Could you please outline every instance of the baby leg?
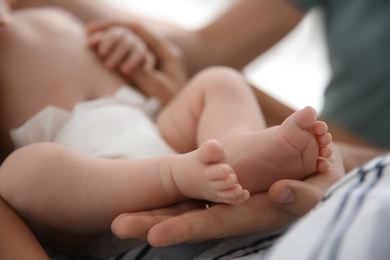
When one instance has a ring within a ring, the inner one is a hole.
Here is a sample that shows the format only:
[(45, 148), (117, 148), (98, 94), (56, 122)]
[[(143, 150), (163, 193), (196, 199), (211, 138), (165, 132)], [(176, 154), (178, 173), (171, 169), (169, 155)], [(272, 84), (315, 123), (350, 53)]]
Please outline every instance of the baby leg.
[(201, 145), (197, 150), (180, 156), (176, 156), (174, 161), (169, 162), (169, 169), (165, 171), (161, 171), (161, 179), (166, 188), (167, 191), (175, 190), (175, 186), (183, 196), (190, 198), (201, 199), (224, 203), (237, 204), (244, 202), (249, 198), (249, 192), (245, 190), (238, 184), (236, 175), (230, 165), (226, 161), (226, 151), (217, 140), (208, 140)]
[(316, 121), (316, 111), (311, 108), (306, 108), (293, 114), (282, 125), (266, 129), (265, 123), (260, 110), (252, 92), (240, 75), (232, 70), (224, 68), (212, 68), (202, 72), (193, 79), (177, 98), (170, 103), (162, 113), (158, 121), (162, 134), (169, 144), (179, 152), (185, 152), (195, 148), (206, 140), (215, 139), (219, 141), (227, 151), (227, 161), (233, 168), (238, 177), (240, 184), (251, 192), (257, 192), (267, 190), (272, 183), (283, 178), (301, 179), (317, 171), (327, 170), (328, 164), (325, 158), (331, 156), (331, 150), (328, 146), (331, 141), (331, 136), (327, 132), (327, 125), (323, 122)]
[(332, 155), (332, 149), (328, 146), (331, 142), (331, 136), (327, 131), (327, 127), (326, 123), (316, 120), (316, 112), (312, 107), (307, 107), (294, 113), (280, 125), (256, 132), (237, 135), (231, 138), (227, 147), (230, 156), (228, 161), (232, 166), (238, 176), (239, 181), (243, 186), (251, 192), (257, 192), (267, 190), (271, 184), (280, 179), (302, 179), (313, 173), (318, 171), (322, 172), (328, 170), (329, 164), (326, 159)]
[(44, 236), (46, 241), (53, 242), (61, 235), (65, 234), (87, 238), (108, 230), (113, 219), (122, 213), (141, 211), (170, 205), (187, 199), (191, 197), (219, 202), (240, 203), (248, 199), (249, 193), (237, 184), (237, 177), (225, 160), (225, 151), (216, 141), (208, 141), (197, 150), (186, 154), (166, 156), (142, 160), (91, 158), (59, 145), (51, 143), (41, 143), (24, 147), (16, 151), (7, 158), (0, 168), (0, 194), (25, 220), (40, 237)]
[(180, 153), (188, 152), (193, 150), (200, 146), (205, 140), (214, 139), (220, 141), (223, 146), (225, 141), (238, 132), (250, 132), (264, 129), (266, 125), (259, 106), (251, 89), (240, 73), (232, 69), (220, 67), (213, 67), (205, 70), (196, 75), (183, 89), (175, 99), (169, 103), (161, 113), (158, 119), (159, 128), (164, 138), (174, 149)]

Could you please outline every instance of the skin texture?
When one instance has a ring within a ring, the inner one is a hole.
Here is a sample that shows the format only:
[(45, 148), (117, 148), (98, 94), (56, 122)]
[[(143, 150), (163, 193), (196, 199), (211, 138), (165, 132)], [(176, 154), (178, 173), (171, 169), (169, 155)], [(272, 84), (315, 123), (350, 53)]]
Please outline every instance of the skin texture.
[[(333, 156), (329, 159), (330, 167), (326, 172), (311, 175), (303, 181), (289, 180), (281, 180), (274, 183), (267, 192), (254, 193), (247, 202), (237, 205), (217, 204), (205, 210), (203, 203), (195, 202), (186, 202), (170, 207), (135, 213), (122, 214), (112, 223), (112, 231), (121, 238), (135, 238), (147, 240), (152, 246), (164, 246), (187, 242), (197, 242), (214, 238), (242, 235), (257, 231), (272, 231), (282, 227), (290, 221), (303, 215), (312, 209), (318, 202), (329, 186), (344, 176), (343, 162), (337, 147), (333, 146)], [(283, 193), (287, 191), (292, 191), (287, 198)]]
[(33, 234), (27, 226), (19, 216), (0, 198), (0, 216), (2, 220), (0, 224), (0, 259), (33, 259), (40, 260), (49, 259), (49, 258), (41, 247)]
[[(124, 11), (98, 1), (92, 0), (25, 0), (16, 2), (16, 7), (43, 6), (55, 6), (63, 8), (74, 14), (87, 24), (92, 23), (92, 27), (101, 26), (105, 27), (109, 24), (124, 23), (139, 23), (151, 29), (162, 38), (171, 40), (179, 49), (186, 65), (188, 75), (192, 75), (203, 68), (214, 65), (226, 65), (240, 70), (251, 61), (256, 58), (280, 40), (300, 22), (305, 13), (287, 1), (281, 0), (237, 0), (232, 7), (208, 24), (195, 30), (188, 30), (180, 27), (129, 11)], [(380, 155), (388, 153), (390, 149), (378, 148), (362, 137), (357, 136), (326, 119), (334, 141), (338, 144), (343, 157), (346, 172)], [(267, 121), (279, 124), (294, 111), (290, 110), (287, 114), (278, 114), (273, 111), (283, 111), (284, 105), (267, 97), (261, 104)], [(272, 109), (268, 107), (271, 103)]]
[[(266, 7), (272, 9), (264, 9), (265, 14), (271, 15), (270, 10), (283, 10), (286, 15), (274, 15), (270, 18), (277, 17), (281, 24), (269, 23), (284, 29), (274, 37), (269, 37), (269, 32), (275, 32), (277, 28), (270, 30), (261, 30), (253, 25), (261, 26), (268, 23), (251, 22), (249, 27), (246, 22), (251, 20), (242, 19), (242, 14), (239, 10), (252, 9), (250, 18), (261, 19), (267, 15), (258, 15), (259, 11), (250, 4), (250, 0), (237, 3), (243, 7), (232, 9), (229, 15), (222, 15), (215, 23), (195, 31), (187, 31), (163, 24), (157, 24), (149, 20), (144, 21), (152, 28), (162, 28), (165, 35), (180, 46), (191, 75), (202, 67), (214, 64), (224, 64), (239, 68), (272, 45), (272, 41), (276, 41), (296, 25), (304, 14), (300, 11), (282, 1), (258, 1), (256, 7), (261, 8)], [(321, 174), (308, 178), (301, 182), (286, 180), (275, 183), (271, 188), (268, 194), (270, 208), (275, 207), (281, 210), (271, 211), (278, 217), (268, 218), (261, 218), (265, 211), (254, 209), (259, 215), (253, 214), (263, 220), (255, 223), (254, 218), (238, 226), (234, 225), (241, 214), (235, 206), (224, 207), (222, 211), (218, 205), (211, 211), (203, 210), (194, 215), (188, 212), (188, 219), (194, 227), (199, 226), (204, 235), (198, 234), (188, 229), (183, 228), (179, 238), (166, 238), (163, 243), (169, 244), (175, 241), (183, 242), (217, 237), (237, 233), (237, 229), (246, 231), (259, 230), (267, 226), (274, 227), (284, 223), (291, 217), (298, 216), (310, 209), (322, 196), (327, 188), (336, 180), (342, 176), (339, 170), (328, 174)], [(90, 21), (103, 17), (121, 18), (131, 20), (127, 14), (111, 8), (107, 8), (103, 5), (97, 4), (94, 0), (76, 1), (65, 0), (67, 1), (51, 1), (51, 3), (68, 9), (86, 21)], [(373, 147), (359, 147), (360, 155), (364, 154), (364, 158), (355, 157), (357, 149), (348, 145), (343, 147), (339, 146), (342, 151), (345, 165), (347, 170), (387, 151), (378, 150)], [(207, 225), (206, 219), (211, 224), (210, 213), (223, 219), (225, 229), (217, 230)], [(279, 196), (285, 188), (290, 188), (293, 192), (293, 199), (286, 204), (276, 203)], [(206, 58), (199, 54), (200, 46), (213, 46), (214, 52), (209, 53)], [(226, 25), (229, 20), (233, 23), (242, 26), (230, 27), (225, 27), (223, 37), (215, 32)], [(236, 41), (230, 41), (230, 37), (233, 33), (232, 28), (236, 29), (245, 34), (240, 37), (236, 37)], [(27, 1), (21, 1), (20, 5), (27, 5), (33, 3), (43, 5), (45, 1)], [(251, 200), (257, 198), (260, 203), (267, 195), (260, 192), (259, 196), (252, 196)], [(241, 28), (250, 27), (260, 34), (246, 33)], [(150, 238), (160, 234), (157, 227), (150, 232)], [(147, 231), (152, 225), (147, 223), (142, 228)], [(172, 226), (181, 217), (178, 217), (169, 222)], [(159, 239), (152, 239), (155, 244), (162, 243)], [(232, 16), (233, 10), (237, 10), (238, 16)], [(175, 211), (172, 213), (181, 214), (183, 211)], [(238, 20), (231, 20), (230, 17), (236, 17)], [(165, 226), (167, 221), (160, 224)], [(265, 46), (258, 42), (265, 42)], [(224, 50), (231, 50), (224, 54)], [(138, 15), (133, 19), (139, 19)], [(217, 39), (225, 39), (221, 42)], [(254, 206), (255, 204), (244, 204)]]
[[(80, 154), (59, 145), (39, 144), (21, 148), (10, 155), (2, 165), (0, 177), (0, 193), (16, 211), (23, 216), (42, 242), (61, 249), (80, 250), (67, 241), (77, 239), (81, 248), (92, 242), (99, 233), (109, 230), (111, 223), (115, 217), (124, 212), (134, 212), (165, 206), (191, 198), (238, 204), (248, 200), (250, 192), (265, 191), (275, 180), (287, 177), (301, 179), (314, 172), (327, 170), (328, 164), (323, 160), (332, 154), (328, 148), (331, 141), (325, 122), (316, 121), (316, 112), (310, 107), (298, 112), (285, 121), (281, 126), (267, 129), (257, 102), (250, 88), (240, 74), (229, 68), (215, 67), (201, 72), (191, 79), (182, 90), (160, 113), (157, 120), (159, 130), (164, 138), (180, 155), (165, 156), (142, 160), (99, 159)], [(5, 40), (2, 44), (1, 76), (3, 97), (2, 104), (7, 108), (2, 112), (6, 131), (18, 126), (47, 105), (53, 105), (70, 111), (76, 103), (110, 95), (123, 85), (127, 76), (138, 73), (118, 70), (107, 71), (98, 56), (107, 54), (99, 48), (117, 37), (110, 31), (98, 38), (90, 50), (86, 48), (88, 41), (81, 24), (71, 16), (59, 10), (48, 9), (34, 10), (27, 9), (14, 13), (12, 24), (0, 31)], [(153, 50), (159, 64), (165, 65), (163, 58), (169, 59), (170, 49), (142, 28), (130, 25), (126, 28), (131, 28)], [(153, 78), (155, 71), (169, 78), (172, 72), (163, 66), (145, 70), (141, 58), (139, 73), (145, 73)], [(124, 38), (130, 53), (140, 51), (144, 62), (148, 59), (142, 48), (132, 48), (138, 40), (131, 33), (132, 38)], [(67, 63), (56, 64), (57, 60), (71, 59), (72, 67)], [(282, 155), (286, 164), (282, 165), (275, 157)], [(267, 159), (267, 165), (258, 161), (258, 157)], [(22, 77), (13, 77), (16, 70)], [(264, 174), (257, 174), (259, 168)], [(262, 184), (257, 188), (253, 183)], [(141, 79), (138, 87), (142, 86)]]

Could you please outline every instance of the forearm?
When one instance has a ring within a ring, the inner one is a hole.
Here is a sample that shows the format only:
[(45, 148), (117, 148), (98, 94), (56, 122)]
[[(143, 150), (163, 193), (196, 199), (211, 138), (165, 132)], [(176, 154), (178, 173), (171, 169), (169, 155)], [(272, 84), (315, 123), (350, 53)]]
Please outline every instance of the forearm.
[(0, 259), (49, 259), (45, 252), (36, 239), (33, 234), (27, 226), (11, 208), (0, 198), (0, 231)]
[(86, 23), (92, 21), (104, 18), (106, 19), (123, 20), (138, 22), (167, 38), (180, 47), (182, 51), (191, 76), (205, 67), (216, 65), (225, 65), (240, 69), (272, 46), (287, 34), (303, 17), (304, 13), (292, 5), (283, 0), (240, 0), (225, 12), (207, 25), (197, 30), (191, 30), (183, 27), (126, 10), (122, 10), (101, 1), (97, 3), (93, 0), (74, 1), (64, 0), (56, 0), (51, 4), (64, 8), (74, 14)]
[(303, 17), (304, 13), (295, 7), (283, 0), (240, 0), (227, 11), (203, 28), (192, 32), (179, 31), (168, 35), (172, 41), (176, 43), (182, 50), (191, 75), (205, 67), (215, 65), (224, 65), (240, 69), (267, 50), (281, 39), (296, 26)]
[[(45, 4), (64, 8), (86, 23), (100, 19), (126, 20), (143, 24), (171, 40), (181, 48), (188, 68), (191, 75), (206, 67), (214, 65), (224, 65), (240, 69), (272, 46), (287, 34), (303, 18), (304, 13), (294, 6), (284, 0), (240, 0), (220, 16), (206, 26), (197, 30), (189, 30), (185, 28), (133, 12), (117, 8), (102, 1), (90, 0), (77, 1), (73, 0), (42, 0)], [(28, 6), (28, 2), (18, 1), (19, 8)]]
[(82, 21), (86, 23), (102, 19), (107, 19), (121, 21), (125, 21), (138, 22), (149, 25), (151, 27), (168, 34), (176, 29), (180, 30), (180, 27), (161, 20), (153, 19), (152, 17), (135, 12), (129, 9), (122, 9), (117, 7), (113, 4), (110, 4), (105, 1), (97, 0), (42, 0), (37, 3), (26, 1), (17, 1), (15, 7), (18, 8), (26, 8), (34, 6), (52, 6), (64, 9), (76, 16)]
[(115, 17), (119, 19), (125, 18), (129, 16), (129, 14), (113, 7), (109, 5), (102, 1), (96, 0), (81, 0), (83, 1), (75, 0), (52, 0), (30, 1), (24, 1), (20, 0), (16, 2), (15, 7), (16, 9), (32, 7), (52, 6), (62, 8), (68, 11), (76, 16), (81, 20), (85, 22), (89, 22), (95, 20), (105, 18)]

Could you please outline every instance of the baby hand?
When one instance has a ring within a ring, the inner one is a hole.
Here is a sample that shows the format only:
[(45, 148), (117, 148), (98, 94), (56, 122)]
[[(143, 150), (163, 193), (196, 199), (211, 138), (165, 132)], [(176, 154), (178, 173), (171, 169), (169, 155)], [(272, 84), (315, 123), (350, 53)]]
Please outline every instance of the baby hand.
[(148, 47), (141, 38), (128, 28), (120, 26), (111, 26), (105, 30), (101, 30), (93, 32), (89, 35), (88, 43), (90, 47), (95, 49), (96, 52), (104, 61), (105, 66), (110, 69), (119, 69), (120, 72), (127, 76), (129, 76), (135, 69), (142, 68), (149, 72), (154, 68), (156, 61), (155, 55), (148, 49)]

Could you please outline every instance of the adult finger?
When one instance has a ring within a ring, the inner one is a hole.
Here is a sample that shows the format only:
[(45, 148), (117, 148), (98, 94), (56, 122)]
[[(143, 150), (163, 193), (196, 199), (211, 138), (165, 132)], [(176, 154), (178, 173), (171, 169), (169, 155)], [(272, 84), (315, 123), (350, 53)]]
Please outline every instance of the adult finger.
[(180, 83), (178, 83), (170, 78), (164, 73), (156, 70), (151, 71), (147, 71), (142, 69), (143, 70), (138, 70), (132, 74), (132, 78), (134, 82), (137, 86), (145, 95), (158, 98), (163, 104), (167, 104), (171, 99), (175, 97), (180, 90), (182, 86)]
[(110, 27), (116, 25), (120, 25), (126, 23), (124, 22), (120, 22), (115, 20), (101, 19), (103, 20), (99, 20), (93, 21), (91, 22), (86, 25), (86, 30), (87, 34), (91, 34), (98, 31), (105, 30)]
[(148, 234), (148, 242), (153, 246), (164, 246), (186, 242), (197, 242), (206, 240), (231, 236), (236, 236), (251, 233), (257, 231), (268, 231), (275, 230), (283, 226), (290, 220), (296, 216), (280, 208), (276, 207), (269, 202), (266, 193), (260, 193), (252, 196), (246, 203), (237, 205), (219, 204), (207, 209), (194, 211), (170, 218), (156, 224), (151, 228)]
[(145, 56), (144, 65), (143, 63), (143, 68), (146, 72), (151, 73), (155, 67), (156, 65), (156, 59), (153, 53), (147, 52)]
[(316, 173), (310, 176), (303, 181), (295, 180), (281, 180), (273, 184), (270, 188), (268, 194), (269, 200), (280, 207), (294, 214), (301, 216), (309, 211), (322, 199), (326, 192), (331, 186), (345, 175), (343, 163), (341, 155), (336, 147), (334, 147), (334, 153), (331, 158), (329, 158), (330, 167), (327, 171), (320, 173)]
[(189, 211), (204, 207), (204, 202), (198, 201), (192, 200), (194, 201), (188, 201), (176, 204), (172, 206), (158, 209), (154, 209), (147, 211), (132, 213), (126, 213), (122, 214), (115, 218), (112, 223), (111, 228), (114, 234), (120, 238), (133, 238), (137, 239), (146, 240), (149, 230), (155, 225), (167, 219), (181, 214)]
[[(128, 26), (132, 30), (146, 43), (148, 47), (154, 54), (157, 58), (159, 62), (159, 69), (165, 73), (169, 75), (173, 75), (178, 74), (178, 68), (180, 68), (180, 73), (185, 74), (184, 66), (183, 57), (182, 53), (179, 47), (178, 47), (168, 40), (150, 32), (150, 31), (138, 24), (132, 24)], [(186, 75), (183, 76), (186, 77)]]
[(273, 202), (280, 207), (285, 209), (298, 216), (302, 216), (313, 208), (321, 199), (326, 192), (318, 186), (311, 184), (313, 183), (294, 180), (282, 180), (277, 182), (273, 185), (269, 191), (269, 199)]

